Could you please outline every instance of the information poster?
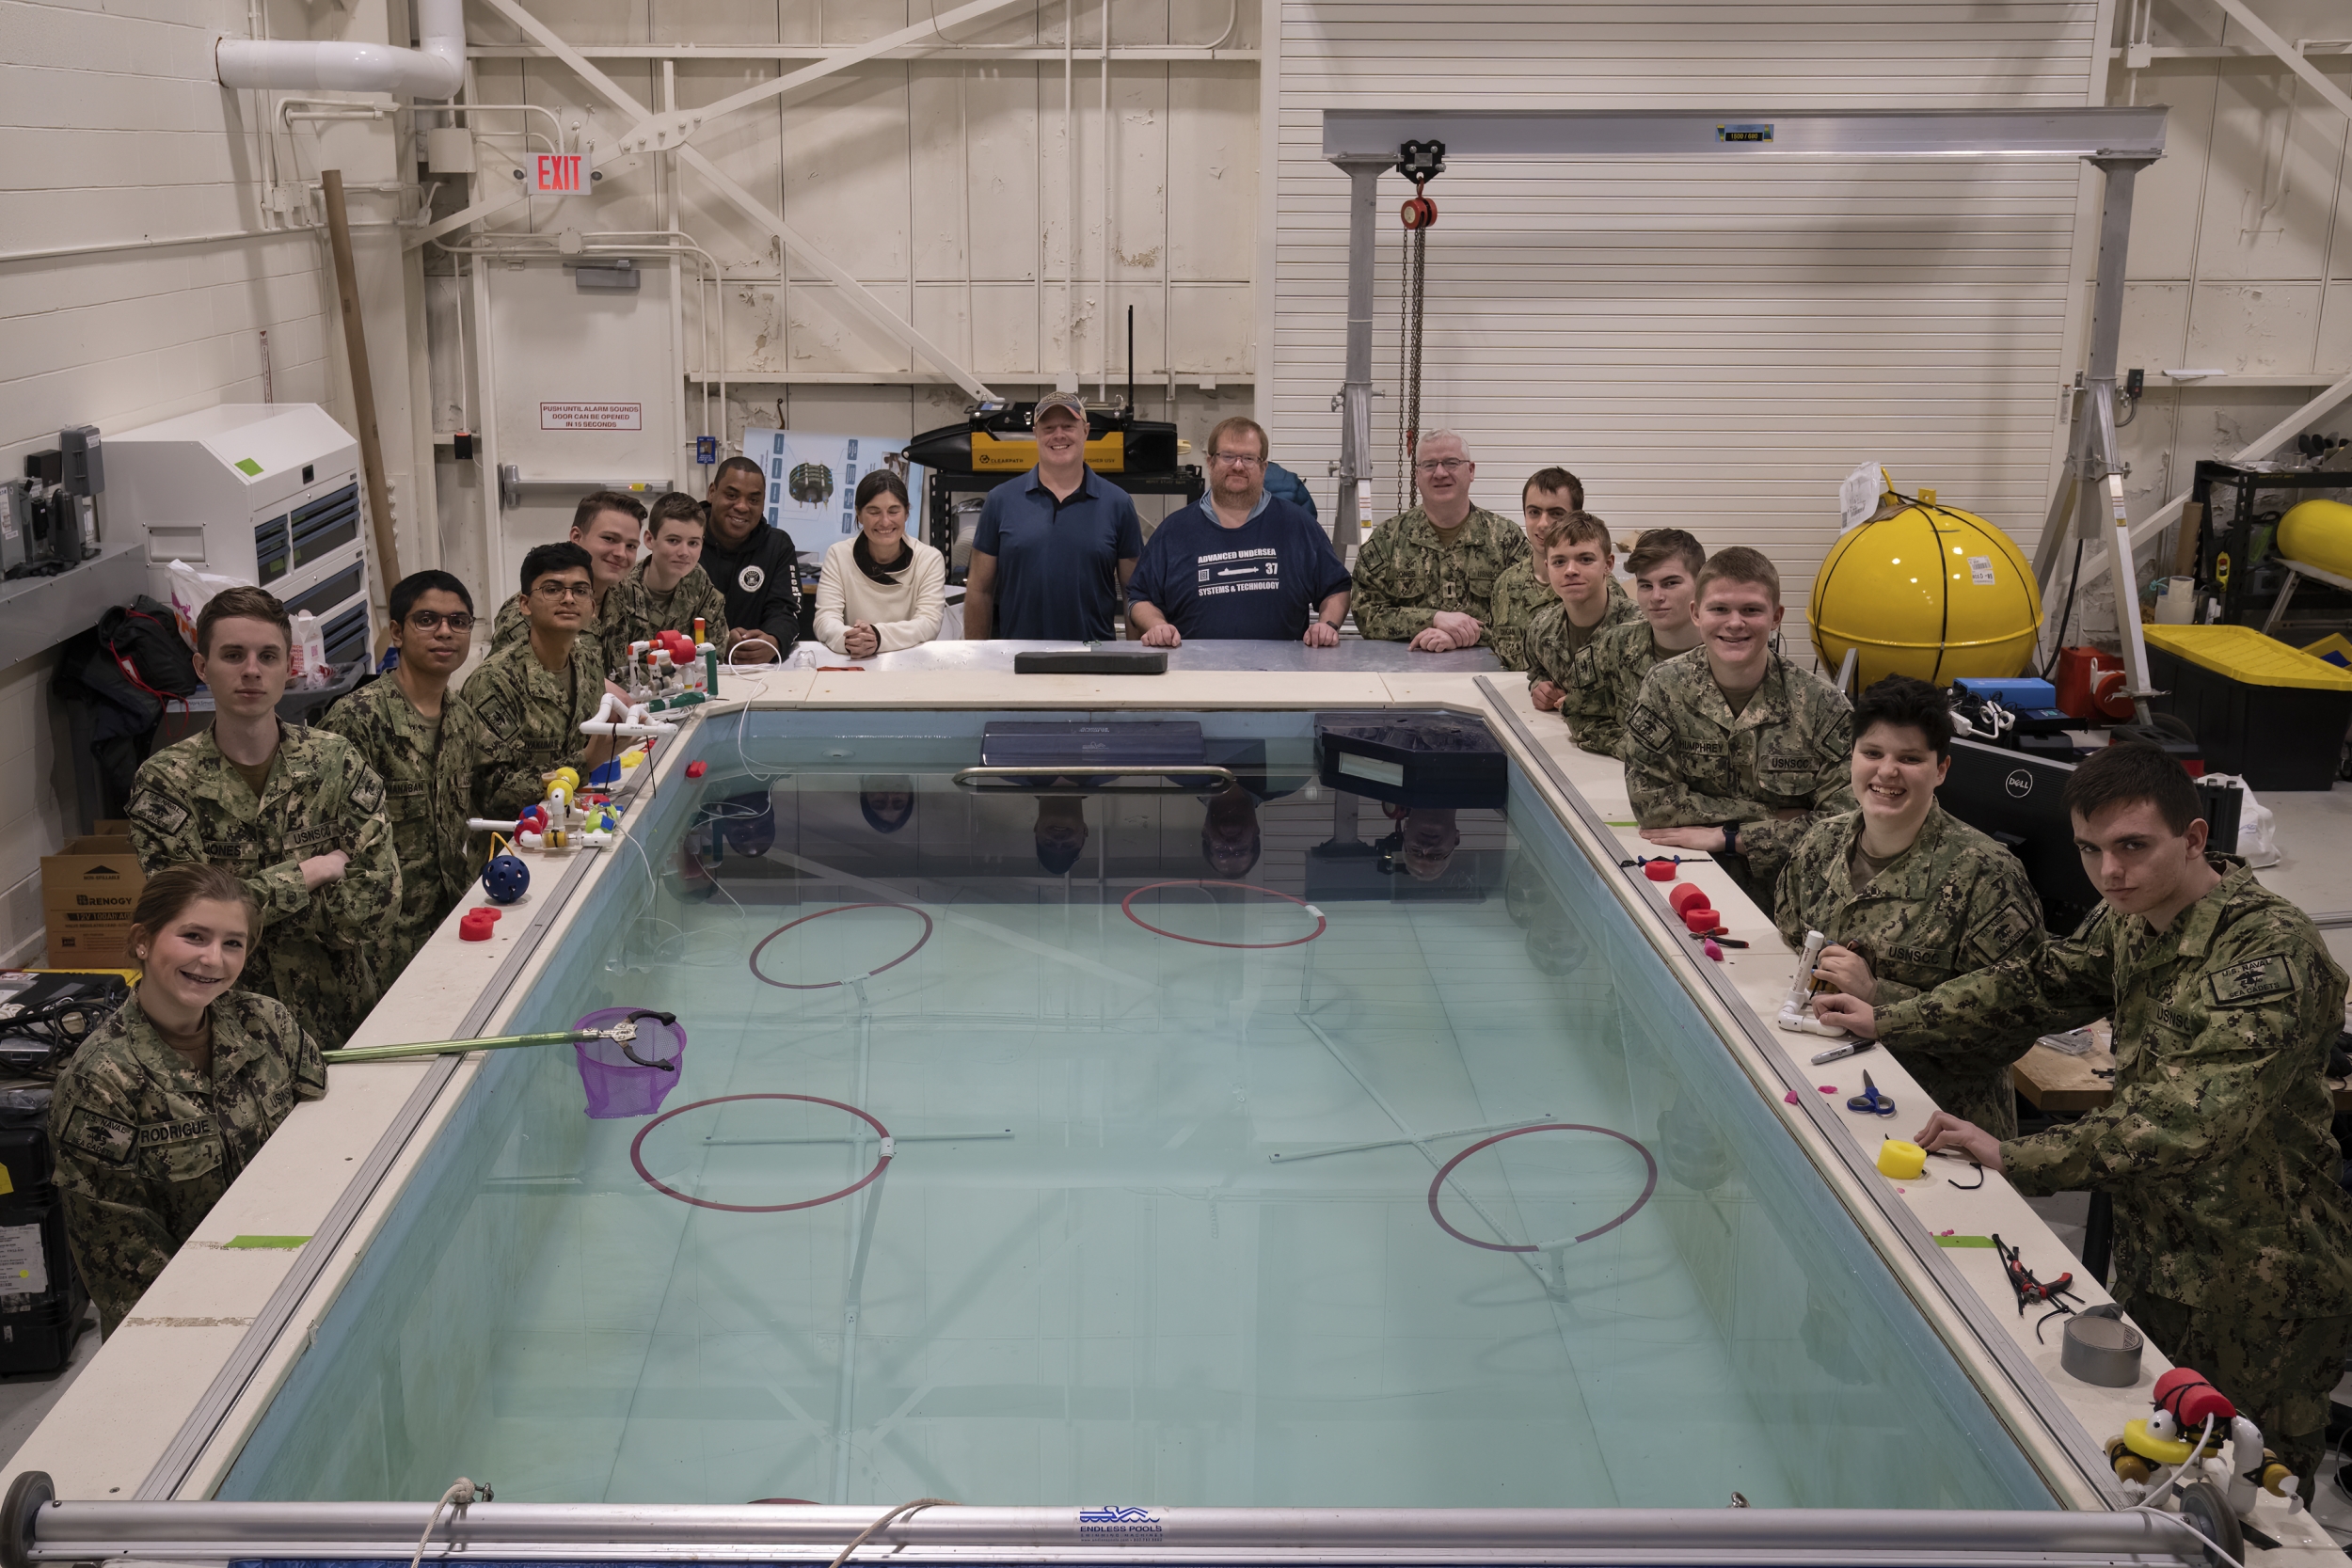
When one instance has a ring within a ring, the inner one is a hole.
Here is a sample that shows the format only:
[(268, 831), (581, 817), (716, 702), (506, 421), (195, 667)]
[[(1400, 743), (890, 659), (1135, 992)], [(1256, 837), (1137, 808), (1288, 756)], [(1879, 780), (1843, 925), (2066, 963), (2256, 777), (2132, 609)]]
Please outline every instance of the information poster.
[(747, 427), (742, 437), (743, 455), (761, 465), (767, 478), (766, 520), (788, 533), (802, 555), (812, 558), (856, 531), (854, 501), (859, 482), (876, 467), (892, 467), (906, 483), (912, 503), (909, 534), (921, 537), (921, 468), (905, 463), (903, 439)]

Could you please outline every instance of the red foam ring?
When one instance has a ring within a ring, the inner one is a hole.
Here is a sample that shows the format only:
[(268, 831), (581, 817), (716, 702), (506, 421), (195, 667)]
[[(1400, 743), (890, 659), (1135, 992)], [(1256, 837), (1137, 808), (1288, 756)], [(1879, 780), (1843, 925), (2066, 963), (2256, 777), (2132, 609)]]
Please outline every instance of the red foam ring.
[(492, 937), (499, 911), (477, 909), (467, 912), (461, 919), (459, 932), (461, 940), (471, 942), (486, 942)]
[(1644, 872), (1646, 878), (1654, 881), (1666, 882), (1675, 880), (1678, 873), (1678, 867), (1669, 860), (1652, 859), (1645, 863)]
[(1670, 907), (1679, 915), (1693, 906), (1706, 907), (1708, 895), (1693, 884), (1680, 884), (1667, 895)]
[(696, 760), (687, 765), (686, 776), (691, 779), (700, 779), (707, 772), (707, 761)]
[(1686, 908), (1682, 912), (1685, 925), (1692, 934), (1701, 935), (1711, 934), (1721, 925), (1721, 918), (1717, 911), (1702, 906), (1695, 908)]

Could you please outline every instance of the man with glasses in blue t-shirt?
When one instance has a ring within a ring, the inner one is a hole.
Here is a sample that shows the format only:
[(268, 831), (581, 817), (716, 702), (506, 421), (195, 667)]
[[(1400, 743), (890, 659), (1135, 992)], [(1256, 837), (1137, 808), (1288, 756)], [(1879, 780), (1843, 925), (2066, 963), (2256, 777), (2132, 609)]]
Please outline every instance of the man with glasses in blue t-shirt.
[(1266, 492), (1264, 477), (1269, 449), (1265, 430), (1250, 419), (1234, 416), (1216, 425), (1209, 441), (1211, 495), (1168, 517), (1148, 541), (1127, 591), (1129, 626), (1148, 646), (1177, 647), (1186, 639), (1295, 641), (1312, 646), (1334, 646), (1347, 608), (1351, 579), (1320, 527), (1299, 508)]
[(1140, 520), (1129, 494), (1093, 472), (1084, 460), (1089, 421), (1083, 402), (1073, 394), (1055, 392), (1038, 401), (1030, 416), (1039, 451), (1039, 467), (993, 489), (985, 501), (974, 539), (964, 608), (966, 640), (1108, 641), (1116, 637), (1114, 616), (1142, 548)]

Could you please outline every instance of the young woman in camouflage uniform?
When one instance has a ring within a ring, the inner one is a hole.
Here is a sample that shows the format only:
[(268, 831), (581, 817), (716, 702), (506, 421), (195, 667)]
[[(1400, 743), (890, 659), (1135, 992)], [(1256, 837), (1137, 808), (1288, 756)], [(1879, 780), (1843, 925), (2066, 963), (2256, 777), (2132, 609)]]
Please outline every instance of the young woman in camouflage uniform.
[[(1856, 705), (1851, 785), (1860, 809), (1822, 819), (1804, 837), (1780, 877), (1775, 925), (1791, 948), (1802, 950), (1808, 930), (1828, 936), (1815, 976), (1832, 989), (1885, 1006), (2008, 958), (2033, 958), (2043, 942), (2042, 911), (2020, 861), (1995, 840), (1943, 812), (1934, 796), (1948, 768), (1953, 729), (1948, 700), (1929, 683), (1898, 674), (1874, 683)], [(1938, 1106), (2005, 1137), (2015, 1135), (2018, 1124), (2009, 1067), (2032, 1042), (2006, 1037), (1942, 1050), (1890, 1047)]]
[(150, 878), (134, 911), (130, 950), (145, 973), (119, 1011), (83, 1043), (57, 1077), (49, 1119), (72, 1252), (109, 1336), (298, 1101), (322, 1098), (327, 1090), (321, 1047), (282, 1005), (235, 989), (259, 922), (252, 894), (230, 871), (207, 864), (183, 864)]

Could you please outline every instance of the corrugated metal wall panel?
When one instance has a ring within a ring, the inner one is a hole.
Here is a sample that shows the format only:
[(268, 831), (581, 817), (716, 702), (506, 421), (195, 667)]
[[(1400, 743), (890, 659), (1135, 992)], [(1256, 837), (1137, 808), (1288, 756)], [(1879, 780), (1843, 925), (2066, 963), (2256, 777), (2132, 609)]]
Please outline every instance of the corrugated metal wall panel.
[[(1710, 546), (1753, 543), (1780, 561), (1796, 611), (1836, 530), (1836, 483), (1867, 458), (1999, 523), (2030, 550), (2045, 503), (2083, 174), (2076, 166), (1859, 161), (1752, 166), (1736, 175), (1702, 163), (1457, 164), (1430, 187), (1442, 214), (1429, 247), (1422, 426), (1462, 429), (1479, 460), (1478, 501), (1511, 513), (1524, 474), (1559, 461), (1586, 480), (1590, 505), (1621, 535), (1662, 523), (1689, 527)], [(2074, 106), (2086, 103), (2100, 9), (2094, 3), (1613, 5), (1284, 0), (1280, 13), (1272, 388), (1266, 401), (1286, 460), (1329, 495), (1344, 338), (1345, 182), (1319, 154), (1324, 108)], [(1400, 230), (1383, 221), (1375, 322), (1375, 386), (1397, 388)], [(1375, 403), (1376, 515), (1397, 498), (1395, 398)], [(1383, 182), (1384, 214), (1410, 191), (1393, 177)]]

